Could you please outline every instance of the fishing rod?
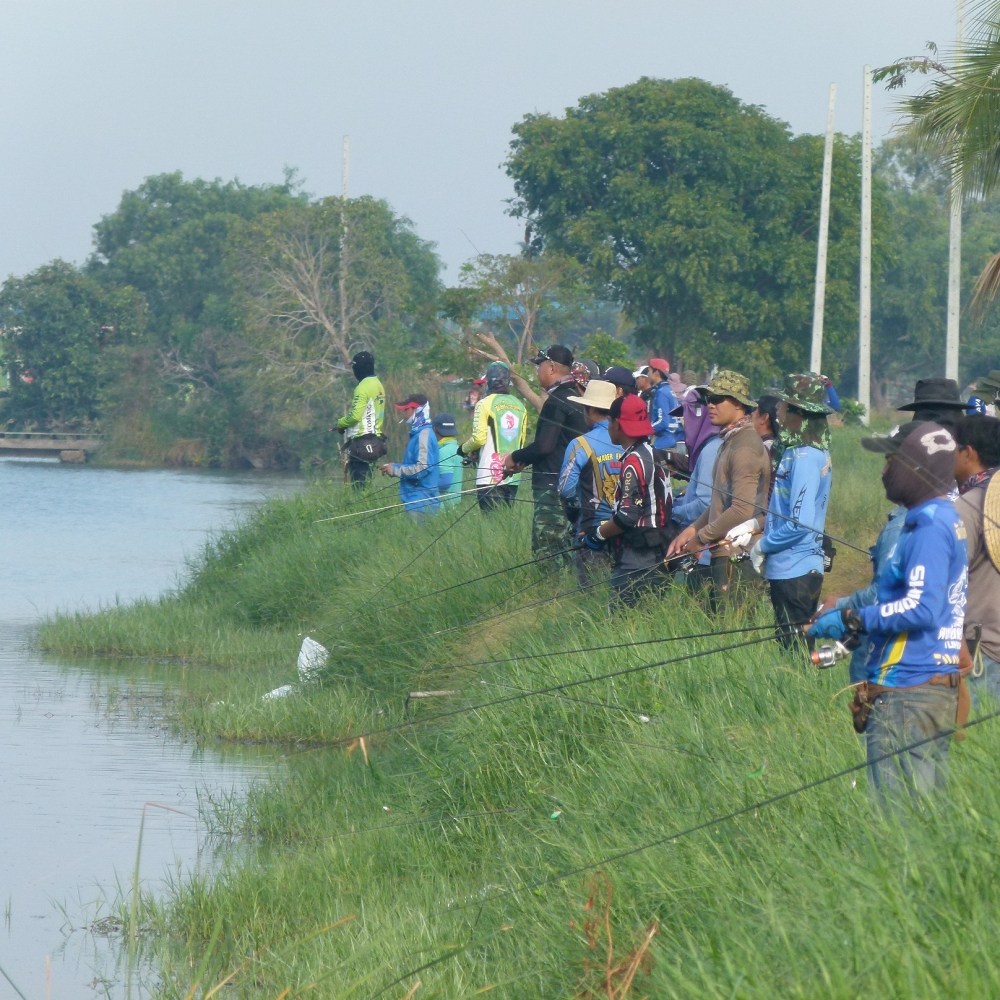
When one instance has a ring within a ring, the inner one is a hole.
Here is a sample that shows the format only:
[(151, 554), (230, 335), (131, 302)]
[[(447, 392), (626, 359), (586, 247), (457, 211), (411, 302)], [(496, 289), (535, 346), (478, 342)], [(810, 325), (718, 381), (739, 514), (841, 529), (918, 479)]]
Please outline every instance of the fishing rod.
[[(573, 596), (595, 588), (607, 586), (608, 580), (600, 579), (584, 585), (578, 585), (573, 588), (490, 617), (477, 617), (461, 625), (452, 626), (430, 633), (428, 637), (434, 637), (456, 631), (461, 631), (474, 625), (485, 624), (509, 614), (515, 614), (552, 603), (569, 596)], [(634, 579), (634, 584), (640, 584), (643, 580), (664, 572), (663, 567), (672, 562), (681, 562), (691, 557), (686, 553), (679, 553), (637, 573)], [(719, 542), (705, 548), (710, 551), (725, 543)]]
[[(520, 886), (510, 892), (528, 892), (609, 865), (659, 846), (680, 840), (714, 826), (766, 808), (834, 781), (940, 740), (950, 738), (959, 732), (964, 732), (975, 726), (997, 719), (1000, 715), (1000, 709), (996, 709), (960, 726), (953, 726), (931, 736), (923, 737), (897, 749), (889, 750), (869, 759), (801, 784), (793, 788), (747, 805), (741, 808), (605, 857), (597, 861)], [(483, 901), (505, 898), (501, 893), (491, 897), (483, 897)]]
[(447, 665), (447, 669), (470, 669), (476, 667), (487, 666), (510, 662), (516, 662), (523, 659), (543, 659), (643, 646), (668, 642), (684, 641), (757, 631), (776, 628), (773, 622), (765, 625), (755, 625), (738, 628), (675, 636), (666, 636), (625, 642), (619, 641), (610, 644), (534, 653), (527, 653), (504, 657)]
[(467, 514), (476, 509), (476, 505), (468, 504), (465, 509), (446, 526), (444, 530), (437, 535), (408, 562), (389, 578), (370, 596), (369, 600), (373, 600), (381, 594), (408, 569), (413, 565), (446, 534), (454, 528)]
[[(533, 689), (442, 712), (429, 716), (342, 737), (332, 741), (334, 745), (348, 744), (359, 739), (369, 740), (373, 737), (387, 735), (413, 727), (524, 700), (531, 697), (542, 696), (597, 682), (616, 679), (644, 671), (721, 653), (728, 652), (767, 642), (773, 642), (773, 635), (710, 649), (690, 652), (662, 660), (625, 667), (603, 674), (591, 675), (537, 689)], [(807, 622), (791, 623), (789, 627), (802, 627)]]
[[(873, 764), (894, 758), (937, 740), (949, 738), (958, 731), (956, 726), (935, 735), (917, 740), (905, 746), (883, 753), (869, 761), (850, 766), (731, 811), (655, 839), (606, 856), (598, 860), (533, 881), (491, 892), (496, 886), (488, 886), (477, 894), (475, 899), (460, 903), (449, 903), (446, 908), (448, 913), (475, 908), (478, 912), (464, 944), (450, 949), (445, 953), (403, 973), (376, 993), (370, 996), (370, 1000), (376, 1000), (393, 987), (427, 969), (444, 963), (466, 950), (471, 943), (471, 937), (487, 906), (547, 887), (619, 862), (658, 847), (681, 840), (716, 826), (759, 811), (865, 769)], [(1000, 714), (998, 709), (961, 727), (966, 730), (986, 722), (995, 720)]]

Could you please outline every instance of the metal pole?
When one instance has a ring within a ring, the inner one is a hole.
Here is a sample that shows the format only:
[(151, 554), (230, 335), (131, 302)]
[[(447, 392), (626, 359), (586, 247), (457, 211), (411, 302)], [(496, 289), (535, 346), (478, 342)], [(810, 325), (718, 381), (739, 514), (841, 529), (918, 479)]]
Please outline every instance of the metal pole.
[(828, 235), (830, 194), (832, 167), (833, 131), (836, 85), (830, 84), (828, 114), (823, 166), (819, 232), (818, 239), (810, 370), (817, 373), (821, 371)]
[(341, 229), (340, 250), (338, 266), (338, 290), (340, 321), (340, 332), (343, 345), (349, 346), (349, 328), (346, 287), (347, 251), (347, 206), (349, 177), (350, 135), (344, 135), (342, 141), (342, 178), (341, 201)]
[(861, 420), (864, 425), (868, 426), (871, 401), (871, 189), (872, 165), (872, 74), (870, 64), (864, 67), (861, 190), (861, 221), (859, 333), (858, 400), (864, 408)]
[[(957, 164), (953, 168), (949, 193), (950, 224), (949, 239), (949, 257), (947, 310), (945, 377), (957, 380), (959, 365), (961, 289), (961, 258), (963, 189), (961, 171)], [(960, 56), (964, 40), (964, 0), (957, 0), (957, 51)]]

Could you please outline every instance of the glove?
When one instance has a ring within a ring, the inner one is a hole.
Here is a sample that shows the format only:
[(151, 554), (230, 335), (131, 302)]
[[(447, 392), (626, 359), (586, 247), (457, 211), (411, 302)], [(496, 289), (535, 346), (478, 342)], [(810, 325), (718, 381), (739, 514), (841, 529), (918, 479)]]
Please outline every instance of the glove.
[(589, 549), (597, 551), (604, 549), (606, 542), (598, 533), (598, 526), (596, 526), (584, 534), (582, 538), (584, 545)]
[(763, 568), (766, 556), (761, 550), (760, 545), (760, 540), (758, 540), (750, 551), (750, 560), (754, 570), (759, 574), (763, 574)]
[(728, 532), (725, 537), (725, 541), (729, 543), (731, 548), (738, 549), (746, 549), (750, 544), (751, 538), (757, 531), (757, 527), (756, 520), (752, 518), (736, 526)]
[(835, 609), (823, 613), (808, 627), (808, 635), (813, 638), (828, 638), (838, 641), (842, 640), (847, 632), (842, 609)]

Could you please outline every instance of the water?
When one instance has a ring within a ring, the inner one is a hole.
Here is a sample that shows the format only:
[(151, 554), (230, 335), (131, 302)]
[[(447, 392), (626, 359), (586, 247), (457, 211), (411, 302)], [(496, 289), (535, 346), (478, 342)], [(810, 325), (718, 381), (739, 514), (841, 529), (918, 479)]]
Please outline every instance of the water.
[(110, 916), (114, 900), (131, 885), (142, 824), (140, 873), (143, 885), (152, 890), (210, 863), (198, 810), (199, 797), (239, 795), (252, 780), (271, 774), (278, 763), (274, 751), (195, 747), (166, 732), (158, 712), (170, 671), (141, 664), (68, 663), (51, 660), (31, 647), (33, 628), (39, 618), (58, 610), (78, 610), (158, 595), (176, 585), (210, 532), (230, 526), (241, 513), (269, 496), (292, 494), (302, 483), (295, 478), (168, 471), (116, 471), (42, 461), (0, 460), (0, 494), (4, 560), (0, 580), (0, 776), (0, 997), (124, 997), (123, 973), (116, 966), (119, 939), (100, 934), (101, 920)]

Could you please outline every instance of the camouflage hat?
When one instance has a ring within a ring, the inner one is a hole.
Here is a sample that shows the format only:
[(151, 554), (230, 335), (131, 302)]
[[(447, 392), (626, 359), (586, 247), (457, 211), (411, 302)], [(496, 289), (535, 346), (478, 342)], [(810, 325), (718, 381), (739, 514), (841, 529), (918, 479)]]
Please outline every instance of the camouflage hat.
[(980, 377), (975, 380), (975, 384), (978, 396), (986, 397), (992, 394), (993, 402), (1000, 401), (1000, 370), (991, 370), (988, 375)]
[(714, 375), (705, 389), (706, 395), (728, 396), (734, 399), (745, 407), (753, 408), (756, 404), (750, 394), (749, 380), (745, 376), (729, 370), (720, 370)]
[(835, 411), (826, 402), (827, 389), (825, 377), (815, 373), (799, 373), (786, 375), (784, 389), (773, 390), (773, 395), (798, 410), (810, 415), (826, 415)]

